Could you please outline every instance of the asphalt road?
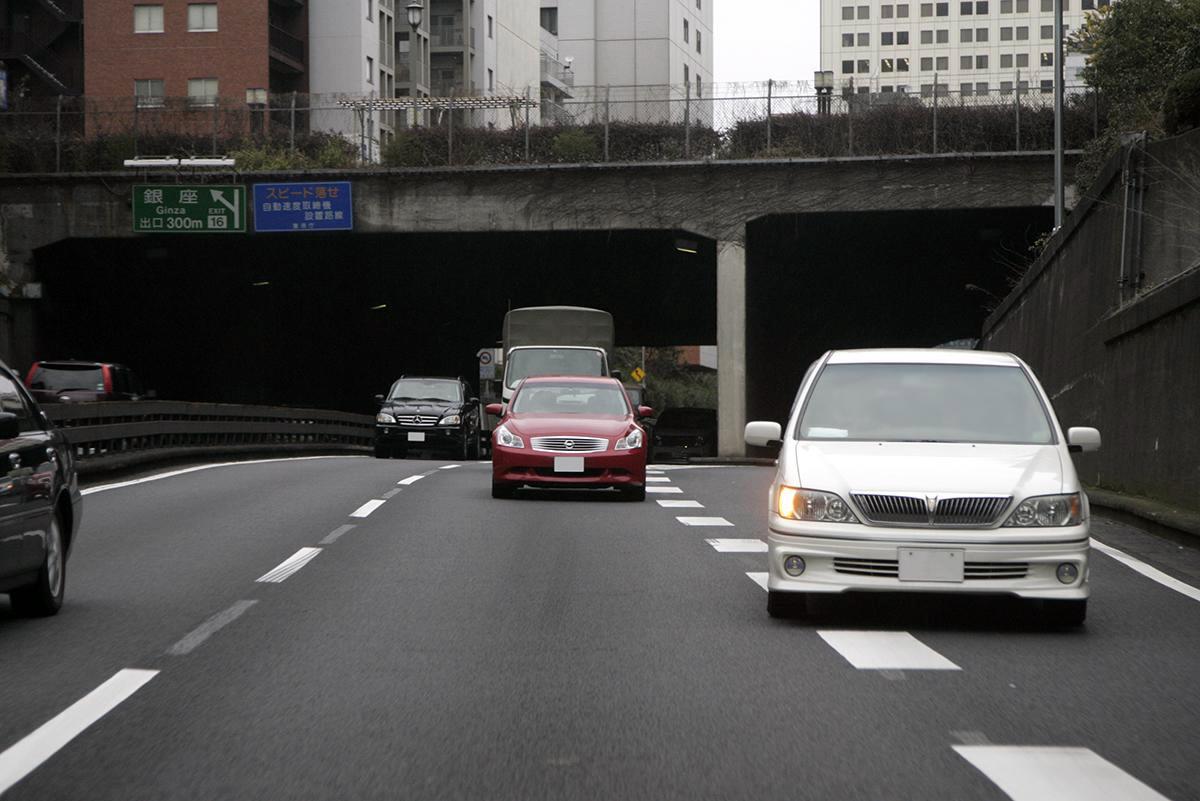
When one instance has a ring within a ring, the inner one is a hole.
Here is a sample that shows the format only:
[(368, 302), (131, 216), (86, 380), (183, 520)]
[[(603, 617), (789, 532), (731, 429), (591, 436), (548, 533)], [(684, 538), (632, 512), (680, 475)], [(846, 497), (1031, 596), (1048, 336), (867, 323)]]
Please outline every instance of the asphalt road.
[[(326, 458), (218, 467), (91, 493), (85, 499), (85, 525), (69, 566), (67, 606), (56, 619), (17, 619), (0, 599), (0, 794), (9, 799), (924, 799), (1200, 799), (1200, 577), (1200, 552), (1123, 525), (1097, 520), (1094, 536), (1132, 556), (1156, 581), (1102, 553), (1093, 558), (1089, 623), (1081, 630), (1047, 630), (1032, 609), (1001, 602), (932, 598), (828, 603), (809, 621), (769, 620), (759, 574), (769, 468), (667, 469), (642, 505), (581, 493), (541, 493), (506, 502), (490, 499), (487, 464)], [(912, 661), (904, 667), (862, 668), (855, 664), (879, 656)], [(731, 525), (683, 525), (687, 516), (717, 518)], [(698, 501), (704, 508), (664, 508), (658, 501)]]

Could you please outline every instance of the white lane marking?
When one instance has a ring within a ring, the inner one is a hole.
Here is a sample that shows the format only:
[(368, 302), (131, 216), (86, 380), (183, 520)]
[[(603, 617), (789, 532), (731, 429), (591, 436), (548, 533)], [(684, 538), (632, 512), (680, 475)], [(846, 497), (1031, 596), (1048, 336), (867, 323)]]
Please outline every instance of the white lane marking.
[(705, 540), (718, 552), (725, 553), (765, 553), (768, 549), (766, 541), (758, 539), (737, 539), (718, 538)]
[(366, 518), (376, 510), (386, 503), (386, 500), (372, 499), (361, 506), (349, 515), (350, 517), (361, 518)]
[(713, 465), (691, 465), (669, 464), (653, 464), (649, 466), (664, 471), (693, 470), (719, 469), (738, 466), (739, 465), (723, 465), (719, 464)]
[(458, 464), (452, 464), (448, 465), (442, 466), (438, 469), (443, 470), (450, 470), (458, 468), (462, 466)]
[(660, 475), (664, 474), (664, 471), (660, 469), (651, 469), (647, 468), (646, 473), (649, 475)]
[(856, 668), (872, 670), (960, 670), (961, 668), (921, 642), (907, 632), (826, 630), (819, 630), (817, 634)]
[(299, 570), (321, 552), (321, 548), (313, 548), (305, 547), (300, 550), (276, 567), (256, 580), (260, 583), (281, 583)]
[(0, 754), (0, 796), (27, 776), (72, 740), (137, 691), (158, 674), (157, 670), (123, 669), (30, 734)]
[(975, 745), (954, 745), (953, 749), (982, 773), (1014, 801), (1093, 801), (1098, 798), (1110, 801), (1168, 801), (1167, 798), (1087, 748), (1065, 747)]
[(676, 520), (686, 526), (693, 527), (732, 527), (735, 525), (723, 517), (705, 517), (677, 516)]
[(674, 486), (647, 486), (645, 490), (649, 493), (674, 494), (682, 494), (683, 490), (681, 488)]
[(748, 572), (745, 574), (764, 590), (768, 590), (768, 572)]
[(666, 508), (704, 508), (703, 504), (694, 500), (686, 500), (664, 499), (656, 501), (660, 506)]
[(1146, 577), (1166, 587), (1197, 601), (1200, 601), (1200, 590), (1161, 571), (1113, 547), (1092, 539), (1091, 546)]
[(386, 492), (381, 494), (381, 499), (385, 500), (389, 500), (399, 494), (404, 490), (400, 487), (396, 487)]
[(225, 467), (323, 459), (346, 459), (369, 458), (364, 456), (329, 455), (327, 456), (289, 457), (215, 463), (196, 466), (175, 470), (115, 483), (86, 488), (81, 490), (82, 495), (88, 495), (160, 480), (196, 472)]
[(413, 475), (398, 482), (398, 486), (410, 486), (423, 479), (426, 476), (423, 474), (416, 475)]
[(353, 524), (345, 524), (330, 532), (326, 537), (319, 541), (318, 545), (329, 545), (334, 543), (345, 534), (357, 527)]
[(222, 628), (233, 622), (258, 602), (255, 600), (241, 600), (210, 618), (169, 648), (166, 653), (173, 656), (183, 656), (194, 650), (210, 637)]
[(647, 475), (645, 480), (649, 483), (668, 483), (672, 480), (665, 476)]

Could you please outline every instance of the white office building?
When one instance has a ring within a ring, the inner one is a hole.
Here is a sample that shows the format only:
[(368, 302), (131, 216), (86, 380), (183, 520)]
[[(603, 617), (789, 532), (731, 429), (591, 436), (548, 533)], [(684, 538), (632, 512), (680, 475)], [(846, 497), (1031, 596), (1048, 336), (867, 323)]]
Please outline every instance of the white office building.
[(652, 121), (668, 118), (668, 97), (677, 101), (669, 105), (682, 110), (681, 98), (703, 99), (710, 91), (713, 75), (712, 0), (541, 0), (541, 26), (545, 33), (544, 46), (553, 53), (552, 66), (569, 67), (577, 99), (594, 100), (601, 91), (611, 99), (610, 112), (613, 118)]
[[(964, 97), (1011, 94), (1018, 85), (1032, 92), (1052, 93), (1054, 76), (1054, 0), (961, 0), (930, 2), (897, 2), (893, 0), (821, 0), (821, 68), (834, 73), (839, 93), (919, 93), (924, 96), (961, 93)], [(1066, 33), (1078, 28), (1089, 10), (1108, 4), (1108, 0), (1063, 0)], [(1069, 55), (1064, 75), (1068, 86), (1078, 83), (1078, 71), (1084, 64), (1081, 56)]]

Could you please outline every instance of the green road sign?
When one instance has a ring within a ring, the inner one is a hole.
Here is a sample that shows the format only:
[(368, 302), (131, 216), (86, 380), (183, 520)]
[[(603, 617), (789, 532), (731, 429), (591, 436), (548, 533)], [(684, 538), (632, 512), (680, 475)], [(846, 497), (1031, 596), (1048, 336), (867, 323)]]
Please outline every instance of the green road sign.
[(134, 187), (133, 206), (133, 229), (135, 233), (244, 233), (247, 229), (247, 194), (245, 186), (181, 185), (139, 185)]

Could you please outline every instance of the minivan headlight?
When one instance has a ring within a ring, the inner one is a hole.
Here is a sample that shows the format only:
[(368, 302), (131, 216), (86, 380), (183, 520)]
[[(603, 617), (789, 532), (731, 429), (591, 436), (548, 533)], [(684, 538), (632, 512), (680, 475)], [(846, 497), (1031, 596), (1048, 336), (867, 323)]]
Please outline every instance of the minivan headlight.
[(505, 426), (501, 425), (495, 429), (496, 443), (504, 447), (515, 448), (525, 448), (523, 438), (514, 434)]
[(784, 486), (779, 486), (776, 498), (776, 512), (785, 519), (840, 523), (858, 523), (859, 521), (844, 499), (835, 493)]
[(1077, 525), (1083, 521), (1083, 511), (1080, 493), (1039, 496), (1026, 499), (1019, 504), (1004, 523), (1003, 527), (1056, 527)]
[(396, 421), (394, 416), (386, 412), (380, 411), (377, 415), (376, 419), (378, 423), (395, 423)]
[(644, 438), (643, 433), (640, 429), (635, 427), (624, 437), (616, 441), (615, 446), (615, 450), (629, 450), (636, 449), (642, 446)]
[(444, 426), (456, 426), (461, 424), (461, 415), (456, 414), (446, 416), (441, 419), (439, 425)]

